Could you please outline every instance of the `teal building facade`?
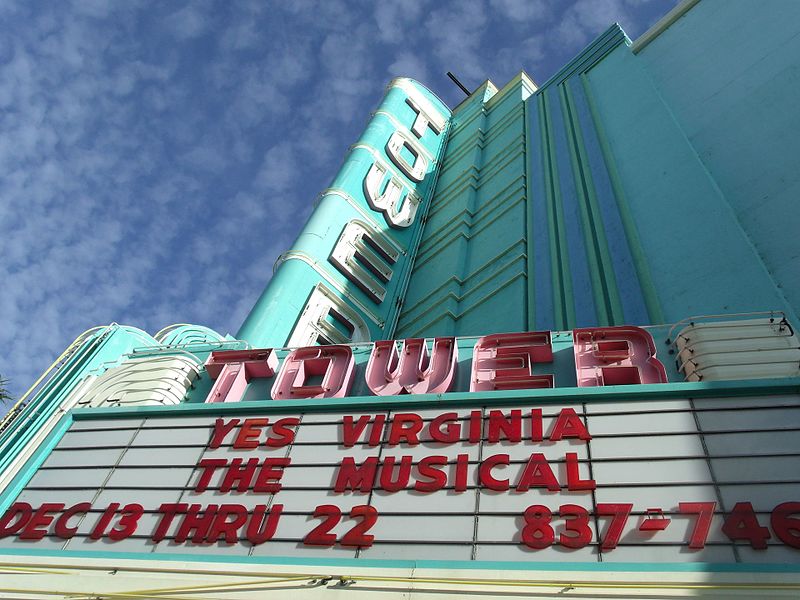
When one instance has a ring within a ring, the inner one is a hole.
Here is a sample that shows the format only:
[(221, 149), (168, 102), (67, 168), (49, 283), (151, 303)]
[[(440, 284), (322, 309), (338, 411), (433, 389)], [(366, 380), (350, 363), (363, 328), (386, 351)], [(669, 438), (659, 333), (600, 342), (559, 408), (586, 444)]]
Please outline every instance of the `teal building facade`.
[[(760, 7), (744, 0), (686, 0), (635, 42), (615, 23), (547, 81), (538, 84), (524, 71), (500, 88), (488, 80), (452, 109), (417, 81), (394, 79), (293, 245), (276, 262), (273, 276), (235, 336), (195, 325), (173, 325), (154, 335), (115, 324), (88, 331), (73, 343), (2, 422), (0, 440), (0, 555), (40, 574), (42, 590), (68, 585), (48, 568), (145, 569), (155, 561), (177, 562), (151, 586), (192, 574), (209, 589), (257, 566), (262, 577), (303, 582), (302, 594), (379, 580), (389, 594), (407, 594), (422, 571), (437, 594), (458, 592), (468, 585), (499, 598), (516, 584), (551, 592), (566, 577), (585, 592), (605, 581), (619, 598), (647, 592), (660, 599), (695, 589), (716, 598), (750, 581), (761, 597), (790, 597), (800, 589), (800, 478), (800, 344), (794, 328), (800, 325), (800, 110), (800, 3), (778, 0)], [(348, 519), (361, 523), (361, 533), (329, 532)], [(122, 576), (122, 591), (136, 587)]]

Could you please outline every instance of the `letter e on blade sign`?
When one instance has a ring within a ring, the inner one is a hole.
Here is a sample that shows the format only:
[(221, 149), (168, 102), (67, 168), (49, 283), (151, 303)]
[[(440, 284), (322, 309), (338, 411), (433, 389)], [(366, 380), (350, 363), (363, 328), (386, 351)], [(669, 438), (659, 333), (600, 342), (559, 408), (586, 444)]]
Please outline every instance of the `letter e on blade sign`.
[(550, 331), (500, 334), (481, 337), (474, 347), (470, 391), (481, 391), (550, 388), (554, 387), (554, 377), (550, 374), (534, 375), (533, 370), (534, 363), (551, 363), (553, 359)]

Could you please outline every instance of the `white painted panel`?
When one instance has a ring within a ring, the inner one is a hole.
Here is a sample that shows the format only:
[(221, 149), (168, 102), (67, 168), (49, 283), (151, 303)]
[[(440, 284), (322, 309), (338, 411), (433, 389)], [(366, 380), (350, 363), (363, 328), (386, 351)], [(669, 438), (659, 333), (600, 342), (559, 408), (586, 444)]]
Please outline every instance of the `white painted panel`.
[(71, 490), (32, 490), (26, 489), (14, 500), (17, 502), (26, 502), (37, 507), (43, 503), (50, 502), (56, 502), (63, 503), (67, 506), (71, 506), (83, 502), (91, 502), (97, 493), (97, 489)]
[(326, 491), (283, 490), (275, 496), (274, 503), (284, 504), (284, 511), (304, 511), (310, 513), (319, 505), (328, 504), (336, 505), (344, 512), (349, 511), (353, 506), (367, 504), (369, 503), (369, 495), (358, 492), (349, 492), (342, 494)]
[[(776, 506), (785, 502), (795, 502), (800, 501), (800, 484), (762, 484), (760, 485), (721, 485), (720, 490), (726, 510), (730, 510), (737, 502), (748, 502), (752, 503), (754, 510), (771, 512)], [(768, 521), (767, 515), (759, 516), (764, 526)]]
[(667, 400), (663, 401), (647, 401), (611, 402), (587, 402), (586, 407), (586, 412), (590, 415), (597, 413), (653, 412), (690, 410), (690, 404), (688, 400)]
[[(242, 458), (245, 464), (249, 458), (258, 458), (260, 463), (267, 458), (275, 459), (278, 458), (285, 458), (288, 450), (288, 446), (280, 447), (267, 447), (262, 445), (256, 448), (250, 449), (238, 449), (231, 446), (222, 446), (218, 448), (204, 450), (200, 447), (194, 447), (187, 449), (196, 454), (201, 451), (203, 455), (192, 463), (196, 464), (202, 459), (222, 459), (230, 461), (235, 458)], [(165, 451), (169, 452), (177, 452), (183, 449), (175, 449)]]
[(487, 561), (514, 561), (559, 562), (573, 561), (588, 562), (597, 562), (597, 553), (595, 547), (587, 547), (580, 549), (570, 549), (559, 546), (553, 546), (547, 549), (541, 550), (532, 549), (522, 544), (478, 544), (476, 560)]
[[(299, 542), (289, 542), (272, 540), (252, 548), (252, 556), (300, 556), (310, 558), (355, 558), (356, 550), (352, 548), (345, 548), (338, 545), (331, 547), (322, 547), (306, 546)], [(307, 531), (311, 531), (312, 525)]]
[(736, 455), (747, 454), (785, 453), (793, 452), (800, 453), (800, 432), (793, 431), (789, 432), (772, 431), (770, 432), (752, 433), (706, 434), (704, 437), (709, 453), (713, 456), (736, 454)]
[(94, 430), (99, 429), (138, 429), (142, 424), (144, 420), (140, 418), (89, 419), (83, 420), (77, 420), (72, 423), (70, 427), (70, 431)]
[(744, 407), (757, 407), (783, 405), (797, 406), (800, 405), (800, 395), (794, 394), (783, 394), (779, 396), (757, 396), (722, 398), (705, 398), (696, 400), (695, 405), (699, 408), (721, 408)]
[(387, 417), (389, 413), (384, 411), (366, 412), (355, 410), (352, 411), (345, 409), (340, 413), (323, 413), (311, 412), (303, 414), (302, 423), (305, 425), (319, 423), (324, 423), (337, 425), (341, 424), (343, 415), (353, 416), (354, 422), (364, 415), (371, 417), (371, 419), (379, 415)]
[(290, 466), (284, 470), (284, 474), (281, 481), (284, 487), (322, 487), (331, 488), (334, 486), (339, 469), (335, 466), (314, 467)]
[(705, 431), (726, 430), (742, 430), (788, 428), (800, 428), (800, 408), (785, 408), (787, 409), (775, 410), (769, 409), (759, 410), (716, 411), (702, 412), (697, 413), (701, 428)]
[(711, 482), (711, 476), (705, 459), (681, 459), (679, 460), (645, 461), (597, 462), (593, 464), (593, 470), (596, 481), (608, 484), (620, 482), (629, 483), (651, 483), (655, 485), (664, 482), (674, 482), (697, 483)]
[(800, 550), (781, 544), (774, 535), (767, 550), (757, 550), (752, 548), (747, 545), (737, 545), (738, 551), (742, 561), (746, 563), (779, 563), (796, 564), (800, 558)]
[(124, 505), (128, 503), (138, 503), (149, 509), (157, 509), (163, 503), (173, 503), (178, 502), (184, 492), (181, 490), (148, 490), (144, 489), (132, 490), (122, 490), (114, 489), (112, 490), (102, 490), (97, 499), (92, 505), (97, 508), (104, 508), (114, 502)]
[(457, 545), (453, 544), (445, 544), (428, 542), (423, 544), (404, 545), (388, 544), (383, 544), (376, 542), (372, 547), (362, 549), (359, 556), (366, 559), (415, 560), (470, 560), (472, 553), (472, 544)]
[(0, 538), (0, 548), (7, 549), (12, 549), (16, 551), (21, 550), (25, 551), (30, 550), (59, 550), (64, 546), (65, 540), (55, 537), (46, 537), (40, 540), (22, 540), (16, 536), (10, 537)]
[(209, 442), (211, 438), (210, 430), (205, 428), (174, 428), (170, 429), (143, 429), (138, 432), (133, 444), (134, 446), (155, 445), (165, 446), (182, 445), (187, 445), (206, 446)]
[(643, 510), (647, 508), (658, 508), (676, 510), (679, 502), (716, 502), (717, 498), (713, 485), (666, 486), (662, 487), (650, 485), (645, 486), (609, 488), (603, 487), (596, 490), (595, 494), (597, 503), (633, 503), (635, 510)]
[(52, 488), (73, 487), (78, 486), (83, 487), (98, 488), (105, 482), (111, 472), (110, 468), (85, 468), (80, 469), (58, 469), (38, 470), (27, 486), (34, 487), (48, 487)]
[(371, 504), (377, 508), (379, 512), (411, 512), (416, 511), (449, 513), (454, 512), (473, 512), (475, 507), (475, 491), (456, 492), (452, 490), (440, 491), (426, 494), (410, 490), (405, 490), (394, 493), (389, 493), (382, 491), (374, 491)]
[(588, 430), (593, 435), (608, 433), (614, 434), (625, 433), (650, 433), (671, 432), (690, 433), (697, 430), (692, 414), (688, 412), (678, 413), (661, 413), (657, 415), (641, 414), (632, 415), (628, 414), (601, 416), (589, 416), (588, 421)]
[(125, 450), (121, 448), (117, 449), (87, 449), (81, 450), (73, 449), (66, 451), (55, 451), (50, 454), (43, 465), (43, 467), (86, 466), (112, 466), (116, 464), (122, 454)]
[(127, 449), (119, 462), (119, 466), (192, 466), (196, 465), (200, 457), (201, 449), (194, 447), (189, 448), (131, 448)]
[(480, 444), (471, 444), (468, 442), (463, 442), (452, 444), (444, 444), (433, 442), (422, 443), (415, 445), (401, 444), (394, 446), (383, 445), (382, 457), (389, 456), (401, 457), (406, 455), (411, 456), (417, 461), (427, 456), (446, 456), (450, 459), (454, 460), (459, 454), (466, 454), (470, 457), (469, 460), (473, 461), (478, 459)]
[(462, 516), (440, 515), (390, 516), (380, 515), (374, 527), (370, 530), (379, 540), (441, 542), (450, 542), (469, 541), (473, 540), (474, 516)]
[(344, 457), (352, 457), (356, 463), (360, 463), (370, 456), (378, 456), (381, 447), (361, 444), (349, 448), (339, 445), (303, 445), (295, 444), (291, 446), (290, 457), (292, 461), (292, 465), (299, 465), (313, 463), (325, 463), (340, 464)]
[(621, 457), (661, 457), (701, 456), (705, 455), (699, 435), (678, 435), (674, 436), (661, 436), (656, 439), (649, 437), (625, 437), (595, 438), (590, 442), (592, 458), (596, 459)]
[[(206, 416), (187, 416), (165, 417), (147, 417), (142, 426), (144, 428), (166, 428), (205, 427), (212, 428), (216, 419), (224, 415), (208, 415)], [(236, 417), (225, 417), (226, 420)], [(245, 417), (237, 417), (243, 419)]]
[(107, 539), (93, 540), (87, 537), (75, 537), (70, 540), (66, 547), (67, 550), (82, 551), (88, 551), (114, 553), (123, 552), (133, 552), (147, 554), (151, 553), (156, 544), (147, 539), (137, 538), (133, 537), (117, 541), (112, 541)]
[(122, 447), (128, 445), (138, 430), (128, 429), (116, 431), (115, 430), (93, 431), (68, 431), (59, 442), (57, 447), (61, 449), (106, 446)]
[(613, 563), (624, 562), (651, 562), (655, 563), (678, 562), (696, 562), (729, 563), (736, 562), (730, 546), (708, 546), (701, 550), (693, 550), (686, 547), (664, 547), (641, 545), (639, 546), (621, 546), (609, 552), (603, 552), (603, 562)]
[(219, 554), (242, 556), (246, 556), (250, 553), (251, 545), (241, 541), (237, 544), (228, 544), (221, 541), (214, 544), (194, 544), (189, 542), (178, 544), (172, 541), (164, 540), (155, 547), (154, 553), (159, 554), (196, 554), (200, 555)]
[[(301, 515), (291, 514), (282, 514), (279, 521), (276, 531), (275, 538), (284, 539), (294, 539), (302, 541), (311, 531), (323, 522), (323, 518), (316, 518), (310, 513)], [(355, 523), (346, 518), (342, 518), (329, 532), (335, 534), (339, 540)]]
[(491, 512), (500, 512), (512, 514), (522, 514), (528, 506), (537, 504), (546, 506), (555, 512), (561, 504), (577, 504), (591, 511), (592, 505), (592, 495), (590, 491), (576, 491), (572, 492), (564, 490), (560, 492), (553, 492), (546, 490), (532, 489), (524, 493), (510, 492), (498, 492), (487, 490), (480, 490), (480, 513)]
[(800, 457), (763, 457), (759, 458), (716, 459), (711, 461), (717, 480), (721, 482), (754, 481), (784, 481), (788, 479), (797, 479), (800, 474)]
[[(343, 444), (342, 427), (340, 423), (304, 423), (297, 428), (297, 433), (295, 437), (295, 442), (301, 443), (314, 442), (330, 442), (338, 444)], [(367, 425), (366, 429), (362, 436), (358, 441), (365, 442), (371, 429), (371, 425)]]
[(170, 487), (182, 487), (186, 486), (194, 470), (194, 467), (176, 468), (159, 467), (150, 469), (136, 468), (125, 468), (115, 469), (107, 483), (108, 487), (116, 487), (145, 488), (161, 486)]
[[(420, 416), (428, 422), (432, 419), (444, 413), (455, 413), (462, 421), (462, 428), (465, 426), (464, 421), (468, 423), (468, 419), (472, 411), (481, 410), (480, 407), (460, 408), (442, 408), (424, 409), (414, 408), (407, 411), (399, 410), (394, 412), (412, 412)], [(522, 408), (518, 406), (512, 408)]]

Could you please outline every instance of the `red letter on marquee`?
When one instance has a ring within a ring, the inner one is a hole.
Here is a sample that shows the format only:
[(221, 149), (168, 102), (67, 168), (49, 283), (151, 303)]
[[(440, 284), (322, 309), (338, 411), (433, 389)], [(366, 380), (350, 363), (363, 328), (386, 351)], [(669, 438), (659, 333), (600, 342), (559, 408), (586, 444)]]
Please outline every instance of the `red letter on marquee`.
[(596, 489), (596, 482), (592, 479), (581, 479), (580, 475), (578, 458), (577, 453), (571, 452), (566, 453), (567, 486), (568, 490), (573, 491), (591, 490)]
[[(30, 519), (33, 513), (32, 505), (25, 502), (15, 502), (6, 512), (0, 520), (0, 538), (14, 534), (21, 530)], [(16, 517), (17, 520), (12, 523)]]
[(78, 526), (70, 527), (68, 523), (70, 518), (78, 514), (86, 515), (91, 508), (91, 503), (87, 502), (82, 502), (71, 507), (65, 511), (63, 513), (55, 523), (54, 532), (56, 536), (65, 539), (70, 539), (77, 533)]
[[(409, 445), (415, 445), (419, 444), (419, 440), (418, 435), (423, 427), (423, 421), (421, 417), (414, 413), (396, 413), (393, 417), (389, 432), (388, 445), (397, 445), (404, 441)], [(405, 427), (406, 423), (410, 426)]]
[(472, 392), (481, 391), (550, 388), (554, 387), (554, 375), (533, 375), (533, 367), (534, 363), (547, 363), (553, 361), (550, 332), (528, 332), (521, 333), (489, 335), (479, 339), (474, 348), (470, 388)]
[(447, 483), (447, 474), (437, 467), (446, 467), (448, 463), (448, 457), (443, 455), (435, 455), (433, 456), (427, 456), (421, 459), (418, 465), (418, 469), (420, 480), (415, 483), (414, 487), (418, 492), (429, 493), (443, 489)]
[(340, 464), (334, 488), (335, 493), (342, 493), (347, 490), (353, 490), (358, 489), (364, 493), (370, 492), (373, 488), (377, 472), (378, 462), (378, 457), (368, 457), (361, 466), (357, 468), (354, 458), (348, 456), (343, 458), (342, 463)]
[(656, 349), (652, 336), (642, 328), (628, 326), (578, 329), (573, 331), (575, 360), (578, 386), (583, 387), (614, 385), (664, 383), (668, 382), (664, 366), (656, 357)]
[(455, 338), (434, 338), (430, 359), (428, 355), (427, 345), (424, 338), (405, 339), (403, 344), (401, 353), (398, 357), (395, 341), (375, 341), (366, 370), (366, 379), (369, 389), (378, 396), (405, 394), (442, 393), (449, 391), (455, 377), (458, 359), (457, 347)]
[(286, 358), (273, 386), (271, 394), (274, 400), (282, 400), (312, 398), (338, 398), (347, 396), (353, 381), (355, 363), (351, 348), (343, 345), (300, 348), (292, 351)]
[(205, 365), (206, 370), (210, 377), (216, 381), (206, 399), (206, 403), (229, 402), (237, 402), (241, 400), (251, 379), (273, 377), (278, 364), (278, 358), (271, 348), (257, 350), (231, 351), (219, 351), (211, 353)]
[(591, 440), (591, 436), (582, 421), (573, 408), (566, 407), (561, 409), (549, 437), (550, 441), (559, 441), (565, 438), (569, 438), (580, 439), (586, 441)]
[(38, 540), (43, 538), (47, 533), (47, 529), (55, 517), (54, 513), (61, 511), (66, 506), (62, 503), (43, 503), (35, 512), (19, 536), (20, 539), (33, 540)]
[(482, 485), (489, 489), (497, 491), (505, 491), (510, 488), (508, 479), (499, 480), (494, 478), (491, 472), (494, 467), (498, 465), (510, 465), (510, 459), (509, 454), (497, 454), (489, 457), (482, 461), (479, 468), (479, 479)]
[(561, 487), (556, 478), (543, 453), (533, 453), (520, 476), (518, 483), (515, 487), (515, 491), (520, 492), (527, 492), (531, 487), (538, 488), (545, 488), (551, 491), (560, 491)]

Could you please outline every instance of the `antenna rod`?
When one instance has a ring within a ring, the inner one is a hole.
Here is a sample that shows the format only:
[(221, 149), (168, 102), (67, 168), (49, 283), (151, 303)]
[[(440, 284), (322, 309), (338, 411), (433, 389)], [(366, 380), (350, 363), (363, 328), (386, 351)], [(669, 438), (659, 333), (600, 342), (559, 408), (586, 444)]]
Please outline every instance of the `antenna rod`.
[(448, 71), (447, 76), (465, 93), (468, 98), (472, 94), (456, 77), (452, 72)]

